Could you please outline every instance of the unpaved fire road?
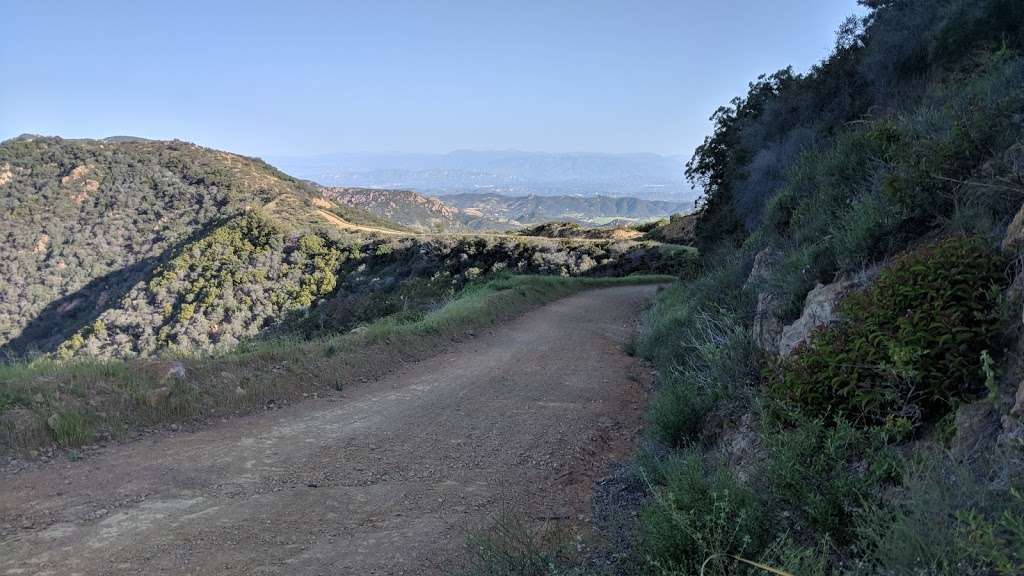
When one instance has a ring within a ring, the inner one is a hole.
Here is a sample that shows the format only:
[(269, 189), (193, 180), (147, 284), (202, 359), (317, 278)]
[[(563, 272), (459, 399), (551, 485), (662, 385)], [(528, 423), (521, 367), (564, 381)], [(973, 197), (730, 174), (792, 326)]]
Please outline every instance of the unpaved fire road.
[(622, 351), (640, 310), (656, 289), (651, 286), (627, 286), (588, 291), (535, 310), (429, 360), (404, 366), (379, 381), (355, 386), (340, 397), (308, 401), (279, 410), (215, 424), (193, 433), (166, 434), (103, 450), (79, 462), (53, 462), (0, 478), (0, 523), (14, 528), (0, 543), (0, 575), (27, 574), (239, 574), (440, 574), (459, 553), (467, 529), (481, 526), (508, 501), (534, 521), (556, 520), (586, 529), (592, 483), (613, 460), (628, 456), (640, 427), (646, 369)]

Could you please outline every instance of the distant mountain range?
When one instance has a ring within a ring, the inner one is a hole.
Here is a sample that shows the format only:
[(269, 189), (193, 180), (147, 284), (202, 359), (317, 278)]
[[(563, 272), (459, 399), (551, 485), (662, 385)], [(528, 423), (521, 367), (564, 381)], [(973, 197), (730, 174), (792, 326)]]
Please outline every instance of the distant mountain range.
[(268, 157), (268, 161), (287, 173), (327, 186), (408, 189), (431, 195), (470, 193), (497, 193), (507, 195), (624, 196), (692, 203), (697, 193), (684, 181), (684, 158), (644, 153), (631, 154), (549, 153), (513, 151), (479, 151), (465, 150), (442, 154), (360, 153), (333, 154), (299, 157)]

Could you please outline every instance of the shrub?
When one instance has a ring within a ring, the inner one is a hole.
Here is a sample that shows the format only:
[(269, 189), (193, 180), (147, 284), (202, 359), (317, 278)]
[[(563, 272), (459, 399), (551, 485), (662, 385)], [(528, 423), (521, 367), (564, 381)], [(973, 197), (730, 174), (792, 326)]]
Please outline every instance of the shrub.
[(1024, 572), (1024, 501), (1018, 486), (989, 485), (974, 472), (939, 453), (923, 452), (907, 468), (902, 486), (891, 494), (887, 502), (872, 504), (858, 519), (858, 533), (865, 571), (872, 574), (884, 569), (884, 574), (931, 574), (947, 576), (998, 575), (1007, 576)]
[(853, 540), (854, 520), (859, 509), (878, 498), (884, 483), (895, 479), (899, 468), (897, 456), (886, 446), (890, 436), (888, 431), (880, 429), (861, 430), (842, 420), (830, 427), (820, 420), (805, 420), (795, 427), (766, 435), (765, 444), (769, 453), (763, 475), (776, 506), (796, 515), (795, 531), (809, 538), (826, 538), (840, 544), (848, 544)]
[(709, 394), (699, 389), (695, 382), (682, 375), (674, 375), (666, 379), (652, 402), (650, 413), (650, 419), (655, 435), (663, 442), (676, 447), (685, 446), (699, 439), (705, 430), (705, 422), (714, 404), (714, 398)]
[(567, 534), (553, 526), (545, 526), (539, 530), (531, 528), (522, 517), (503, 506), (491, 528), (468, 535), (463, 563), (454, 573), (465, 576), (556, 576), (568, 574), (568, 570), (563, 568), (568, 562), (570, 548)]
[(676, 358), (675, 364), (667, 370), (663, 386), (652, 404), (651, 419), (655, 432), (662, 441), (674, 446), (684, 446), (703, 437), (710, 439), (728, 423), (741, 416), (750, 403), (752, 392), (757, 385), (761, 355), (746, 329), (726, 311), (718, 309), (712, 312), (701, 310), (696, 311), (676, 339), (685, 352)]
[[(663, 574), (698, 574), (704, 561), (715, 554), (731, 554), (744, 557), (757, 557), (764, 548), (766, 539), (763, 510), (755, 495), (736, 480), (725, 468), (710, 470), (705, 467), (698, 453), (689, 452), (662, 463), (657, 471), (664, 481), (663, 486), (654, 489), (655, 501), (644, 510), (642, 521), (642, 544), (649, 560), (657, 572)], [(710, 562), (705, 574), (737, 574), (736, 566), (731, 562)]]
[(770, 392), (784, 410), (793, 409), (804, 414), (829, 419), (847, 418), (862, 424), (880, 424), (897, 418), (915, 422), (939, 419), (959, 400), (983, 390), (981, 352), (997, 349), (1001, 323), (1000, 305), (1001, 290), (1007, 283), (1005, 257), (988, 245), (974, 239), (950, 239), (903, 256), (881, 273), (871, 289), (850, 296), (840, 309), (840, 321), (811, 338), (810, 343), (778, 367), (771, 376)]

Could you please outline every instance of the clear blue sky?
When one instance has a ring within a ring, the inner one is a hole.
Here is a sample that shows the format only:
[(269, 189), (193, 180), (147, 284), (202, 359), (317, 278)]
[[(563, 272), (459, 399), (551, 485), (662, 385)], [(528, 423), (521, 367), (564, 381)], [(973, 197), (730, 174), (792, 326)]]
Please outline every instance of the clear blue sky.
[(690, 153), (709, 128), (708, 117), (717, 106), (740, 93), (755, 75), (791, 65), (802, 71), (828, 54), (839, 22), (856, 9), (855, 0), (586, 0), (344, 1), (28, 0), (6, 2), (0, 24), (0, 139), (27, 132), (74, 137), (99, 137), (118, 134), (182, 140), (253, 155), (282, 155), (350, 151), (442, 152), (460, 148), (562, 151)]

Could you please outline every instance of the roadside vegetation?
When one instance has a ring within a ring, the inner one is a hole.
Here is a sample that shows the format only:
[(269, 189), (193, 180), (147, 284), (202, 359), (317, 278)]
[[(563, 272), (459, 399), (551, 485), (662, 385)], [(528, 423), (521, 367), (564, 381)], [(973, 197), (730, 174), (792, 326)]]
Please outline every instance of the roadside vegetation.
[(614, 278), (585, 278), (511, 275), (506, 273), (469, 283), (457, 295), (439, 304), (435, 310), (392, 314), (347, 332), (309, 339), (297, 334), (247, 341), (222, 355), (169, 355), (158, 359), (108, 360), (87, 358), (65, 360), (50, 358), (0, 366), (0, 451), (8, 453), (23, 452), (56, 444), (66, 448), (122, 437), (139, 429), (272, 408), (307, 396), (332, 393), (358, 381), (379, 377), (399, 364), (429, 357), (451, 343), (542, 304), (590, 288), (628, 284), (671, 282), (676, 276), (644, 275)]
[[(664, 449), (642, 459), (651, 497), (639, 524), (632, 570), (648, 574), (765, 574), (735, 556), (799, 575), (880, 574), (1010, 575), (1024, 573), (1024, 452), (1017, 413), (1011, 411), (1021, 378), (1017, 229), (1006, 229), (1024, 198), (1024, 5), (1008, 0), (865, 1), (872, 11), (864, 20), (849, 20), (841, 29), (833, 55), (803, 76), (788, 69), (756, 80), (747, 94), (715, 113), (716, 129), (687, 166), (690, 177), (704, 186), (706, 194), (695, 224), (703, 268), (695, 279), (664, 291), (650, 314), (638, 350), (658, 366), (662, 379), (650, 413), (651, 434)], [(809, 324), (818, 296), (835, 287), (831, 315)], [(798, 329), (804, 329), (794, 349), (779, 346)]]
[[(869, 14), (843, 23), (832, 55), (804, 75), (786, 69), (756, 79), (747, 94), (714, 112), (715, 128), (688, 165), (688, 175), (706, 193), (693, 220), (701, 268), (690, 278), (663, 291), (648, 314), (635, 351), (658, 367), (660, 378), (649, 412), (650, 445), (637, 457), (636, 473), (648, 496), (636, 524), (634, 547), (608, 569), (608, 573), (709, 576), (777, 573), (804, 576), (873, 575), (1014, 575), (1024, 573), (1024, 399), (1021, 336), (1021, 277), (1024, 180), (1024, 4), (1014, 0), (863, 0)], [(523, 574), (578, 573), (570, 561)]]

